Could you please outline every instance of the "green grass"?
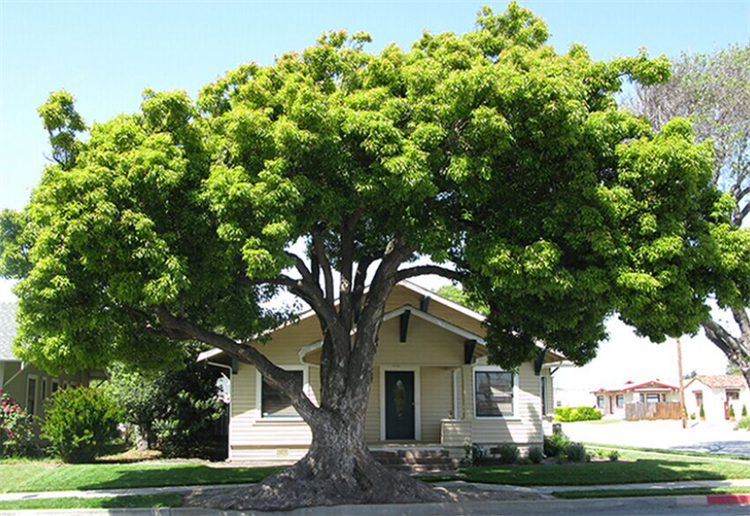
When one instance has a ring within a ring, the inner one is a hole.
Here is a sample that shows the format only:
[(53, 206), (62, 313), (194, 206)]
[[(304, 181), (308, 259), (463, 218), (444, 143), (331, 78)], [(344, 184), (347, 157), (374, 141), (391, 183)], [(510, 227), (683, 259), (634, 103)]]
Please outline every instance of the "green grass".
[(33, 500), (5, 501), (0, 501), (0, 510), (62, 509), (93, 508), (144, 508), (177, 507), (182, 506), (182, 496), (177, 494), (160, 494), (156, 495), (140, 495), (117, 497), (89, 498), (57, 498)]
[(740, 455), (717, 454), (680, 450), (638, 447), (590, 443), (584, 442), (583, 444), (588, 448), (609, 450), (612, 449), (660, 453), (664, 454), (681, 456), (705, 458), (731, 459), (736, 460), (743, 460), (750, 461), (750, 456)]
[(12, 463), (0, 462), (0, 493), (15, 492), (28, 492), (151, 487), (239, 483), (254, 483), (262, 480), (271, 474), (277, 472), (280, 468), (215, 468), (200, 464), (141, 463), (135, 464), (92, 464), (68, 465), (40, 463)]
[[(750, 478), (750, 465), (738, 463), (703, 460), (690, 457), (658, 457), (630, 452), (622, 452), (620, 462), (600, 462), (539, 465), (494, 466), (464, 468), (459, 470), (459, 474), (453, 478), (472, 482), (529, 486), (629, 484), (630, 483), (705, 480), (717, 480)], [(435, 481), (448, 480), (438, 477), (424, 480)]]
[(571, 491), (563, 491), (553, 492), (552, 495), (561, 499), (609, 498), (616, 498), (654, 496), (674, 496), (697, 495), (726, 494), (750, 494), (750, 487), (746, 486), (744, 487), (725, 487), (701, 488), (649, 489), (617, 490), (593, 490)]

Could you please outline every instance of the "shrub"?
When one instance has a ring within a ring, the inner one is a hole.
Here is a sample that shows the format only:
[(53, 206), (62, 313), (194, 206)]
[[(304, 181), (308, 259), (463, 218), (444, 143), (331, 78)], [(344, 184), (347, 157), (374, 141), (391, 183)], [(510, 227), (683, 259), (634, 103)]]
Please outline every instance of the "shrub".
[(696, 419), (696, 415), (694, 412), (690, 414), (690, 418), (691, 420), (695, 420)]
[(519, 451), (517, 447), (509, 444), (499, 446), (498, 461), (502, 464), (512, 464), (516, 463), (519, 459)]
[(747, 408), (744, 404), (742, 407), (741, 415), (743, 418), (748, 416)]
[(4, 391), (0, 390), (0, 458), (16, 456), (27, 456), (32, 454), (34, 448), (33, 441), (34, 437), (33, 426), (33, 416), (27, 413)]
[(704, 407), (705, 406), (701, 405), (699, 411), (699, 415), (701, 419), (701, 420), (705, 420), (705, 412)]
[(118, 424), (121, 418), (121, 411), (113, 400), (101, 390), (86, 387), (59, 389), (46, 405), (46, 419), (43, 425), (43, 437), (49, 440), (52, 453), (60, 457), (63, 461), (75, 463), (90, 462), (103, 451), (108, 443), (118, 435)]
[(737, 422), (736, 429), (746, 430), (750, 430), (750, 417), (744, 416), (746, 417), (743, 417)]
[(571, 422), (580, 421), (599, 420), (602, 418), (602, 413), (598, 410), (592, 407), (584, 406), (579, 407), (560, 407), (555, 409), (555, 420), (563, 422)]
[(226, 412), (227, 405), (221, 398), (217, 381), (221, 375), (220, 370), (203, 362), (195, 362), (195, 353), (191, 347), (185, 353), (183, 368), (175, 371), (160, 371), (158, 375), (128, 371), (121, 367), (111, 370), (112, 378), (109, 388), (124, 412), (124, 420), (137, 428), (146, 445), (160, 449), (165, 457), (199, 457), (212, 458), (213, 450), (209, 447), (216, 441), (215, 434), (216, 424)]
[(580, 443), (571, 443), (566, 450), (567, 459), (571, 462), (585, 462), (587, 459), (587, 455), (586, 450), (584, 445)]
[(736, 418), (736, 414), (734, 408), (734, 406), (730, 404), (729, 411), (729, 415), (730, 419), (734, 420)]
[(464, 445), (464, 456), (461, 460), (461, 464), (465, 466), (478, 466), (487, 463), (487, 452), (480, 444), (473, 444), (467, 439)]
[(620, 457), (620, 453), (616, 450), (611, 450), (608, 455), (608, 459), (612, 462), (616, 462), (618, 461)]
[(565, 434), (561, 432), (544, 438), (544, 454), (548, 457), (557, 457), (566, 450), (571, 443), (570, 439)]
[(544, 453), (541, 447), (536, 446), (530, 448), (528, 452), (528, 458), (532, 463), (537, 464), (541, 463), (544, 459)]

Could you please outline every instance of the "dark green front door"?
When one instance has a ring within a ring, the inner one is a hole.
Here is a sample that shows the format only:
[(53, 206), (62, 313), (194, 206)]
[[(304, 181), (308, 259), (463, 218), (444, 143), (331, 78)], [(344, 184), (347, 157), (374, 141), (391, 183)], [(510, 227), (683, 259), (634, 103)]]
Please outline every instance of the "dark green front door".
[(385, 400), (386, 440), (415, 440), (415, 416), (414, 393), (414, 373), (409, 371), (385, 371)]

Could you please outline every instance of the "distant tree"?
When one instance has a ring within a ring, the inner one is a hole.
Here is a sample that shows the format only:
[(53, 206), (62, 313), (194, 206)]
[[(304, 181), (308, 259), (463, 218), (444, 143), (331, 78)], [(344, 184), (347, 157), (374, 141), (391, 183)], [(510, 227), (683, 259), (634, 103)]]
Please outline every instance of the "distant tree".
[[(695, 143), (691, 122), (678, 118), (655, 131), (645, 121), (618, 109), (615, 99), (625, 77), (648, 85), (669, 78), (668, 61), (643, 55), (598, 62), (579, 44), (560, 55), (547, 42), (547, 26), (529, 11), (511, 2), (503, 15), (483, 8), (472, 31), (462, 35), (426, 33), (406, 52), (391, 44), (375, 55), (366, 51), (367, 33), (328, 32), (311, 48), (279, 57), (273, 65), (244, 64), (203, 88), (196, 102), (182, 92), (145, 92), (140, 112), (94, 125), (82, 139), (55, 136), (80, 129), (70, 97), (55, 94), (40, 112), (51, 133), (57, 163), (47, 168), (25, 211), (0, 216), (0, 273), (19, 280), (19, 324), (15, 349), (19, 356), (49, 370), (104, 366), (116, 361), (152, 368), (177, 361), (185, 342), (202, 341), (253, 367), (290, 401), (311, 430), (312, 442), (304, 459), (258, 485), (215, 494), (207, 503), (221, 507), (275, 509), (343, 503), (398, 503), (441, 498), (428, 485), (387, 469), (374, 459), (365, 440), (365, 421), (380, 330), (390, 292), (399, 281), (433, 273), (462, 284), (471, 298), (489, 307), (486, 340), (490, 361), (512, 369), (539, 355), (538, 340), (580, 365), (592, 359), (606, 334), (605, 319), (614, 313), (656, 342), (696, 330), (709, 313), (708, 296), (738, 304), (750, 298), (750, 286), (741, 281), (750, 266), (750, 238), (730, 221), (732, 208), (711, 184), (713, 151), (709, 143)], [(279, 320), (263, 304), (280, 289), (286, 289), (314, 309), (323, 334), (319, 398), (313, 402), (298, 377), (269, 360), (257, 335)], [(426, 256), (429, 266), (413, 263)]]
[(726, 374), (729, 375), (741, 375), (743, 374), (739, 366), (730, 362), (727, 365), (726, 370)]
[[(676, 116), (689, 117), (693, 122), (697, 141), (711, 141), (715, 151), (712, 182), (726, 192), (732, 207), (732, 224), (741, 228), (750, 212), (750, 44), (729, 47), (710, 54), (684, 54), (673, 61), (672, 79), (667, 83), (636, 86), (637, 95), (631, 107), (636, 112), (647, 116), (654, 128), (659, 129)], [(750, 385), (750, 316), (741, 296), (731, 295), (718, 299), (720, 307), (730, 311), (737, 326), (732, 330), (713, 318), (707, 318), (702, 324), (707, 337), (736, 365), (736, 374), (742, 374)], [(750, 284), (750, 274), (743, 281)], [(731, 252), (725, 259), (732, 260)]]
[(466, 307), (485, 316), (489, 314), (489, 308), (483, 303), (475, 301), (470, 298), (468, 293), (459, 286), (452, 284), (444, 285), (435, 290), (435, 293), (444, 298)]
[(684, 375), (683, 374), (683, 379), (688, 380), (689, 380), (696, 377), (697, 376), (697, 372), (698, 371), (694, 370), (689, 373)]

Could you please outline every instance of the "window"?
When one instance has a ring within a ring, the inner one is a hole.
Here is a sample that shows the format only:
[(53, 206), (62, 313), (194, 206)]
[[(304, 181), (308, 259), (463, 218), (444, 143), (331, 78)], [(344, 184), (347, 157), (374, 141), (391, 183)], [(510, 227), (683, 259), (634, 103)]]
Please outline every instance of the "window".
[(47, 379), (43, 378), (41, 382), (41, 399), (43, 400), (47, 398)]
[(59, 385), (59, 381), (56, 379), (52, 379), (51, 382), (51, 394), (53, 394), (58, 391), (60, 387)]
[(619, 394), (617, 395), (616, 396), (616, 404), (617, 408), (622, 408), (625, 406), (624, 399), (624, 395), (620, 394)]
[(541, 385), (541, 411), (542, 415), (547, 415), (548, 410), (547, 409), (547, 401), (546, 397), (547, 389), (547, 377), (540, 377)]
[(726, 392), (726, 400), (729, 401), (738, 401), (739, 399), (739, 390), (737, 389), (728, 389), (724, 392)]
[[(281, 392), (272, 386), (263, 378), (261, 381), (261, 411), (262, 417), (299, 417), (290, 400)], [(304, 372), (301, 370), (288, 371), (298, 377), (300, 382), (304, 382)]]
[(513, 416), (513, 401), (514, 379), (512, 373), (503, 371), (475, 370), (475, 412), (477, 417), (504, 417)]
[(601, 409), (604, 409), (605, 407), (605, 397), (602, 395), (598, 395), (597, 398), (597, 407)]
[(27, 379), (27, 390), (26, 409), (29, 414), (36, 414), (36, 406), (37, 384), (37, 378), (30, 375)]
[(658, 403), (662, 400), (659, 394), (647, 394), (646, 397), (646, 403), (652, 404), (654, 403)]
[(701, 406), (703, 405), (703, 395), (702, 391), (694, 391), (695, 401), (696, 399), (696, 405), (700, 407)]

